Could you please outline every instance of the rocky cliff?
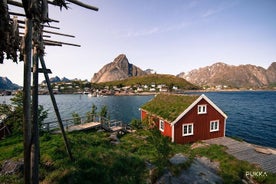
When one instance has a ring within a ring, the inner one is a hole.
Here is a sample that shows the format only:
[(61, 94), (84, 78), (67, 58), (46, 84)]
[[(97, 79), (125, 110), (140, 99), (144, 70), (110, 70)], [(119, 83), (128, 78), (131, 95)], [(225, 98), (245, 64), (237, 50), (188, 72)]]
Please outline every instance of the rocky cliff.
[(119, 56), (115, 58), (113, 62), (107, 64), (100, 69), (99, 72), (95, 73), (92, 79), (91, 80), (92, 83), (96, 83), (112, 81), (121, 80), (125, 79), (129, 77), (135, 76), (139, 76), (146, 75), (147, 73), (136, 66), (132, 64), (130, 64), (126, 56), (127, 55), (121, 54)]
[(253, 65), (242, 65), (236, 66), (230, 65), (223, 63), (216, 63), (210, 66), (205, 67), (193, 70), (187, 73), (180, 73), (178, 76), (183, 78), (192, 83), (201, 86), (215, 86), (219, 85), (231, 87), (235, 88), (250, 87), (259, 88), (268, 86), (276, 83), (276, 61), (270, 65), (268, 69), (265, 69), (261, 67)]

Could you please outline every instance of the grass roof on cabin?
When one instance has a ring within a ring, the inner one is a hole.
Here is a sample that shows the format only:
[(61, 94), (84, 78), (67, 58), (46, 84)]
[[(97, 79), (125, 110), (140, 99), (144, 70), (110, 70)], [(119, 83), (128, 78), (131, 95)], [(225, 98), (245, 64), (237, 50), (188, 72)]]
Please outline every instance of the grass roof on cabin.
[(182, 95), (162, 94), (158, 94), (156, 97), (144, 104), (141, 108), (149, 112), (150, 113), (157, 115), (167, 120), (172, 122), (174, 120), (186, 109), (200, 96), (196, 95)]

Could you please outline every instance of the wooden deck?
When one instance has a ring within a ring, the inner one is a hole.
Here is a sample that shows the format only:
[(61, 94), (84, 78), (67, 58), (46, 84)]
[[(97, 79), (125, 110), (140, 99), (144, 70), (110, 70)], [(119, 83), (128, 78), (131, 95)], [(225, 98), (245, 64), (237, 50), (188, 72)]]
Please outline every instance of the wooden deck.
[(77, 131), (86, 130), (96, 128), (101, 126), (101, 123), (99, 122), (89, 122), (91, 123), (87, 123), (71, 126), (70, 125), (67, 129), (66, 127), (66, 131), (70, 132)]
[[(121, 121), (115, 120), (111, 120), (96, 114), (91, 114), (87, 117), (88, 116), (74, 118), (70, 119), (63, 119), (62, 122), (66, 132), (79, 131), (86, 130), (100, 127), (101, 128), (107, 131), (112, 132), (127, 132), (128, 130), (128, 126)], [(42, 130), (54, 133), (61, 133), (61, 131), (59, 128), (58, 123), (57, 121), (53, 121), (51, 122), (43, 123)], [(86, 123), (87, 119), (89, 118), (91, 122)]]
[(267, 172), (276, 173), (276, 149), (258, 146), (256, 145), (250, 144), (246, 142), (241, 142), (228, 137), (220, 137), (222, 138), (218, 138), (207, 140), (202, 141), (209, 144), (214, 144), (223, 145), (229, 148), (225, 151), (240, 160), (244, 160), (250, 162), (250, 163), (259, 165), (263, 170)]

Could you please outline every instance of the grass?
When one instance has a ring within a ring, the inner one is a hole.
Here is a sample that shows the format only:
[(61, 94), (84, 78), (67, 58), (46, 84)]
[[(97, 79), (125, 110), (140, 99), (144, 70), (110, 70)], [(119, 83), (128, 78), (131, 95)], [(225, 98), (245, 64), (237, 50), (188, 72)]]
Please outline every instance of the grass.
[(200, 96), (196, 95), (181, 95), (163, 94), (158, 94), (157, 96), (150, 101), (143, 105), (141, 108), (154, 114), (162, 117), (169, 121), (173, 121), (174, 120), (186, 109)]
[[(61, 135), (45, 134), (40, 139), (41, 154), (40, 165), (40, 183), (44, 184), (67, 183), (91, 183), (92, 180), (95, 183), (145, 183), (149, 177), (149, 172), (146, 167), (146, 161), (158, 166), (158, 161), (156, 157), (156, 151), (153, 146), (148, 142), (149, 132), (144, 130), (139, 130), (134, 133), (125, 135), (120, 138), (120, 144), (116, 145), (111, 144), (109, 140), (109, 133), (92, 131), (86, 132), (73, 132), (68, 134), (68, 138), (72, 149), (74, 159), (73, 163), (68, 157)], [(219, 173), (225, 183), (241, 183), (246, 171), (259, 171), (259, 168), (244, 161), (240, 161), (229, 155), (225, 151), (225, 147), (214, 145), (208, 147), (191, 150), (189, 145), (182, 145), (170, 143), (171, 151), (170, 157), (177, 153), (181, 153), (190, 158), (190, 162), (177, 166), (170, 165), (169, 163), (158, 170), (155, 177), (156, 179), (165, 167), (169, 169), (176, 175), (183, 169), (187, 169), (190, 165), (193, 158), (197, 156), (205, 156), (214, 161), (220, 161), (220, 169)], [(19, 160), (23, 158), (23, 149), (22, 136), (13, 136), (0, 141), (0, 147), (1, 151), (0, 158), (0, 164), (8, 159)], [(0, 176), (0, 183), (23, 183), (22, 174), (15, 174), (13, 175)], [(273, 183), (276, 179), (275, 175), (270, 174), (264, 178), (254, 178), (261, 183)]]

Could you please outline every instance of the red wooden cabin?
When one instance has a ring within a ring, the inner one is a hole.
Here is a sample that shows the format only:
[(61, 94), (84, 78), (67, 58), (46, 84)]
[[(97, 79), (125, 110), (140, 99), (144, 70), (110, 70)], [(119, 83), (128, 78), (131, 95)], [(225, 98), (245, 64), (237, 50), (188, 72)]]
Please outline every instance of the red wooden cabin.
[(154, 122), (164, 136), (169, 136), (173, 142), (179, 143), (181, 144), (199, 141), (199, 140), (203, 140), (225, 136), (226, 123), (227, 115), (220, 109), (207, 97), (203, 93), (201, 96), (191, 95), (177, 95), (159, 94), (154, 98), (150, 101), (145, 104), (140, 108), (141, 112), (141, 119), (149, 118), (150, 120)]

